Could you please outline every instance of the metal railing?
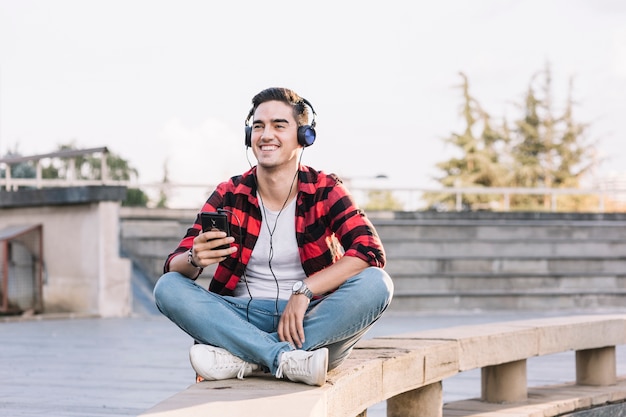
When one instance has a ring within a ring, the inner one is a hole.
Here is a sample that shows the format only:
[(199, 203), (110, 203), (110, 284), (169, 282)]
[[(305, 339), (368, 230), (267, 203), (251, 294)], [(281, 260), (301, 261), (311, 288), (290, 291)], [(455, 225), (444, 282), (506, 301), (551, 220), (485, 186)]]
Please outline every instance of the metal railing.
[[(454, 195), (454, 211), (464, 211), (463, 197), (469, 195), (493, 195), (492, 206), (486, 208), (499, 211), (511, 211), (511, 196), (520, 195), (543, 195), (549, 199), (549, 210), (555, 212), (559, 210), (558, 201), (560, 196), (590, 196), (597, 200), (597, 212), (605, 212), (610, 201), (609, 211), (626, 211), (626, 188), (561, 188), (457, 187), (442, 188), (414, 187), (400, 187), (389, 184), (376, 183), (369, 185), (350, 184), (347, 180), (348, 186), (358, 203), (363, 207), (367, 204), (372, 192), (386, 192), (407, 212), (434, 208), (425, 206), (424, 194)], [(32, 156), (0, 158), (0, 169), (4, 168), (4, 178), (0, 178), (0, 189), (4, 187), (7, 191), (16, 190), (21, 186), (38, 188), (95, 185), (131, 185), (130, 181), (110, 180), (106, 160), (109, 150), (105, 147), (77, 150), (66, 150)], [(101, 161), (101, 179), (81, 179), (77, 173), (73, 157), (100, 153)], [(144, 190), (152, 190), (169, 191), (185, 189), (194, 189), (207, 195), (215, 187), (210, 184), (174, 183), (133, 183), (132, 186)], [(42, 179), (42, 160), (55, 159), (67, 159), (69, 163), (65, 178), (51, 179)], [(36, 171), (36, 178), (14, 178), (11, 174), (11, 167), (24, 162), (34, 162)]]
[[(21, 156), (0, 158), (0, 168), (4, 168), (4, 177), (0, 179), (0, 189), (4, 188), (8, 191), (16, 191), (20, 186), (37, 188), (50, 187), (65, 187), (75, 185), (127, 185), (128, 181), (109, 180), (108, 166), (106, 160), (109, 150), (105, 147), (98, 147), (78, 150), (65, 150), (44, 154), (29, 156)], [(79, 177), (75, 164), (74, 157), (97, 154), (100, 154), (101, 179), (83, 179)], [(69, 163), (65, 178), (45, 179), (42, 176), (43, 166), (42, 161), (50, 159), (67, 159)], [(36, 173), (34, 178), (16, 178), (12, 176), (12, 168), (17, 165), (30, 162), (34, 163)]]
[[(424, 194), (452, 195), (455, 202), (453, 210), (462, 211), (466, 209), (463, 204), (463, 197), (469, 195), (493, 195), (492, 205), (484, 208), (496, 211), (510, 211), (512, 197), (516, 195), (532, 195), (547, 196), (549, 201), (549, 210), (555, 212), (559, 210), (559, 196), (592, 196), (597, 212), (614, 211), (626, 212), (626, 189), (620, 188), (595, 189), (589, 188), (516, 188), (496, 187), (492, 188), (472, 187), (429, 188), (425, 187), (401, 187), (390, 185), (367, 185), (349, 184), (348, 187), (358, 204), (363, 207), (369, 203), (373, 192), (389, 193), (394, 202), (400, 205), (402, 211), (411, 211), (435, 209), (427, 206), (424, 198)], [(206, 199), (215, 187), (215, 184), (173, 183), (144, 183), (136, 185), (143, 190), (161, 191), (175, 199), (175, 194), (190, 191), (194, 196), (192, 205), (174, 204), (177, 208), (197, 208), (197, 203), (203, 194)]]
[(546, 196), (549, 201), (549, 210), (555, 212), (559, 210), (559, 197), (566, 196), (591, 196), (596, 203), (596, 211), (605, 212), (609, 204), (613, 210), (617, 206), (621, 207), (621, 211), (626, 211), (626, 188), (548, 188), (544, 187), (528, 188), (502, 187), (467, 187), (425, 188), (400, 187), (386, 186), (358, 187), (351, 186), (350, 188), (359, 204), (365, 204), (371, 192), (389, 192), (395, 200), (401, 202), (405, 211), (411, 211), (429, 209), (425, 205), (424, 194), (436, 194), (442, 196), (449, 195), (454, 197), (454, 211), (464, 211), (463, 196), (474, 195), (493, 196), (492, 205), (484, 208), (499, 211), (511, 211), (511, 197), (518, 195)]

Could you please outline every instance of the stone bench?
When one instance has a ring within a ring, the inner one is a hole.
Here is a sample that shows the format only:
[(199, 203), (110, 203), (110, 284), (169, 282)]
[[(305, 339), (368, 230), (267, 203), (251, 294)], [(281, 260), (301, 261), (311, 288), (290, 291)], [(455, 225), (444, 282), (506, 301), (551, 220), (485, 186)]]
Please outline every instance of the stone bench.
[[(615, 346), (626, 344), (626, 315), (587, 315), (454, 327), (389, 336), (360, 341), (349, 358), (338, 368), (329, 372), (326, 384), (320, 388), (279, 380), (269, 375), (252, 376), (242, 380), (206, 381), (192, 385), (186, 390), (158, 404), (144, 413), (144, 417), (210, 416), (333, 417), (365, 416), (367, 408), (382, 401), (387, 401), (387, 417), (463, 416), (498, 415), (504, 407), (508, 416), (519, 415), (547, 417), (587, 406), (626, 400), (626, 381), (617, 378)], [(528, 389), (526, 374), (527, 358), (576, 350), (576, 383), (558, 388)], [(442, 405), (442, 381), (458, 373), (481, 368), (481, 399)]]

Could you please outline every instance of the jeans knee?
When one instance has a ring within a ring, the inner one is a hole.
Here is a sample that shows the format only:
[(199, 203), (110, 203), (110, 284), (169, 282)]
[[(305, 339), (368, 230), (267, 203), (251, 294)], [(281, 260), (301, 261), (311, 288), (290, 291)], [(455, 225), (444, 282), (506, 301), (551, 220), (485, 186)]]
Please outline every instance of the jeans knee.
[(393, 295), (394, 290), (394, 286), (393, 282), (391, 278), (386, 271), (380, 268), (376, 267), (370, 267), (365, 270), (366, 275), (367, 274), (366, 278), (372, 287), (372, 293), (379, 295), (386, 300), (386, 303), (389, 303)]
[(154, 298), (157, 305), (160, 310), (162, 305), (167, 305), (170, 297), (174, 296), (177, 292), (175, 288), (181, 277), (180, 273), (172, 272), (168, 272), (161, 276), (158, 280), (154, 287), (153, 292)]

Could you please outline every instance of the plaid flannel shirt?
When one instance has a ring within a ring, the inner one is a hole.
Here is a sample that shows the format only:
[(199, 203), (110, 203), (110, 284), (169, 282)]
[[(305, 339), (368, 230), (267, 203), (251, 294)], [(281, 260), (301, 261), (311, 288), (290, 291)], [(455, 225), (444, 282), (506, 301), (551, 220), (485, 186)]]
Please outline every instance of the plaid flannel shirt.
[[(298, 243), (301, 262), (306, 275), (310, 276), (332, 264), (343, 256), (354, 256), (366, 261), (370, 266), (385, 267), (385, 253), (379, 237), (372, 224), (363, 211), (358, 208), (352, 197), (337, 176), (317, 171), (301, 164), (298, 176), (298, 191), (296, 207), (296, 239)], [(213, 278), (210, 283), (209, 290), (224, 295), (232, 294), (249, 261), (260, 232), (262, 216), (257, 196), (256, 166), (245, 173), (219, 184), (200, 210), (207, 213), (222, 208), (228, 212), (230, 231), (240, 249), (218, 265)], [(164, 266), (164, 272), (169, 271), (169, 262), (176, 255), (192, 248), (193, 239), (202, 231), (199, 212), (194, 224), (190, 227), (174, 252), (168, 256)]]

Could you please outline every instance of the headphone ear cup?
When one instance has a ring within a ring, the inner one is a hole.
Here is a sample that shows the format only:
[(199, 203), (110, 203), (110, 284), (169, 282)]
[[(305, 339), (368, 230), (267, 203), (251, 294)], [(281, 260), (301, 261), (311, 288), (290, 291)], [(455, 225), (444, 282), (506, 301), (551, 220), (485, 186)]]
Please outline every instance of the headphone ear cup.
[(303, 125), (298, 128), (297, 136), (299, 144), (305, 147), (311, 146), (315, 142), (316, 136), (315, 129), (308, 125)]
[(247, 147), (251, 147), (251, 142), (252, 128), (249, 126), (245, 126), (245, 146)]

